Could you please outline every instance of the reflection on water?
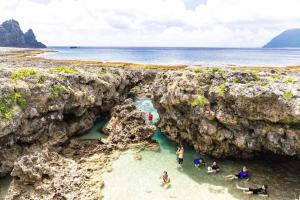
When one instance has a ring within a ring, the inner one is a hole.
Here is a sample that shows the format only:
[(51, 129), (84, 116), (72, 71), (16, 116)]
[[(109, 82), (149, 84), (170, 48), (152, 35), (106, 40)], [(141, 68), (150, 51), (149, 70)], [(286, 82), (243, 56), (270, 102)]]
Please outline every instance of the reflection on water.
[(103, 134), (101, 130), (105, 125), (108, 121), (108, 116), (102, 116), (104, 117), (100, 117), (95, 123), (94, 127), (86, 133), (78, 137), (83, 140), (94, 139), (100, 139), (102, 137), (107, 137), (107, 136)]
[(11, 176), (7, 176), (3, 178), (0, 178), (0, 200), (4, 200), (5, 196), (6, 195), (9, 188), (10, 184), (12, 180), (12, 177)]
[[(175, 154), (176, 148), (176, 144), (170, 142), (158, 129), (153, 138), (159, 142), (161, 148), (159, 152), (147, 151), (142, 152), (142, 160), (138, 161), (133, 158), (132, 151), (125, 152), (119, 159), (113, 162), (113, 172), (103, 174), (105, 184), (104, 193), (104, 199), (107, 200), (121, 199), (126, 196), (129, 200), (152, 199), (156, 199), (160, 200), (176, 198), (176, 199), (193, 200), (203, 199), (216, 200), (241, 199), (245, 200), (252, 199), (267, 199), (263, 197), (249, 196), (244, 194), (235, 188), (237, 183), (242, 186), (249, 187), (257, 187), (263, 184), (268, 184), (270, 196), (268, 199), (277, 200), (295, 199), (300, 193), (300, 162), (296, 160), (279, 160), (275, 161), (271, 159), (259, 159), (248, 161), (229, 159), (215, 159), (208, 156), (200, 155), (191, 148), (186, 147), (184, 162), (182, 169), (178, 167)], [(194, 167), (193, 160), (199, 156), (203, 157), (209, 165), (216, 160), (221, 168), (221, 172), (214, 174), (206, 174), (206, 166), (199, 170)], [(223, 176), (238, 172), (244, 164), (248, 167), (251, 178), (249, 182), (235, 180), (233, 181), (225, 181)], [(166, 169), (171, 179), (171, 188), (167, 190), (160, 187), (159, 175)], [(141, 100), (137, 103), (144, 109), (148, 111), (149, 107), (149, 98), (145, 104)], [(145, 108), (141, 105), (148, 105)]]

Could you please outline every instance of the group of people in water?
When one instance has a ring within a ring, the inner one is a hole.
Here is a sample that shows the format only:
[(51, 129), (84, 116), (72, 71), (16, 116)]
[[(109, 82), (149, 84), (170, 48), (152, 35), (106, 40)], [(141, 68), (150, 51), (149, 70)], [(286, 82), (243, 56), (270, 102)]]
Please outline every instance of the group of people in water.
[[(246, 194), (250, 194), (262, 196), (268, 196), (268, 189), (267, 185), (261, 185), (263, 186), (256, 188), (254, 188), (240, 187), (237, 183), (236, 188), (240, 190), (241, 190)], [(223, 177), (226, 180), (232, 180), (236, 179), (249, 181), (250, 177), (247, 169), (244, 165), (242, 169), (239, 173), (235, 174), (231, 174)], [(176, 153), (179, 166), (182, 167), (183, 162), (184, 158), (184, 149), (183, 145), (180, 145), (177, 149)], [(169, 188), (171, 183), (170, 177), (169, 177), (167, 172), (165, 171), (164, 171), (161, 177), (162, 181), (162, 186), (166, 187), (164, 188)], [(211, 165), (207, 167), (207, 173), (217, 173), (221, 170), (217, 163), (217, 162), (214, 161)], [(206, 162), (201, 158), (196, 158), (195, 160), (194, 158), (194, 163), (195, 167), (199, 169), (201, 167), (206, 165)]]

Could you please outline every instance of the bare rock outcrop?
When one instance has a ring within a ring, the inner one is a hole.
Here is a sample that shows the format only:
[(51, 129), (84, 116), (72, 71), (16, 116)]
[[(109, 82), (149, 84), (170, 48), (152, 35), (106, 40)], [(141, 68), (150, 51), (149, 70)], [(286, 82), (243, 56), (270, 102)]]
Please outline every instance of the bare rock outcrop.
[(35, 200), (44, 199), (51, 199), (55, 200), (68, 199), (76, 200), (82, 199), (93, 200), (102, 199), (101, 190), (103, 186), (103, 182), (102, 178), (78, 163), (71, 159), (65, 158), (54, 152), (49, 152), (46, 150), (31, 154), (24, 156), (14, 164), (14, 168), (11, 174), (14, 178), (8, 193), (5, 199), (8, 200), (20, 200), (31, 199)]
[(227, 71), (223, 71), (214, 68), (201, 70), (178, 72), (166, 72), (159, 74), (155, 80), (152, 90), (154, 103), (161, 117), (160, 126), (163, 132), (171, 139), (178, 142), (185, 142), (194, 146), (196, 150), (218, 157), (230, 156), (247, 158), (260, 153), (270, 153), (288, 156), (295, 156), (300, 157), (300, 85), (299, 79), (292, 78), (284, 74), (275, 74), (262, 72), (258, 73)]
[[(111, 143), (116, 145), (120, 147), (125, 147), (127, 144), (141, 142), (141, 141), (150, 140), (156, 128), (154, 125), (147, 124), (145, 118), (145, 114), (136, 107), (131, 99), (127, 99), (122, 104), (115, 106), (112, 110), (112, 115), (117, 119), (116, 123), (111, 120), (109, 121), (104, 129), (104, 132), (109, 135), (107, 139)], [(113, 128), (115, 125), (115, 129)]]

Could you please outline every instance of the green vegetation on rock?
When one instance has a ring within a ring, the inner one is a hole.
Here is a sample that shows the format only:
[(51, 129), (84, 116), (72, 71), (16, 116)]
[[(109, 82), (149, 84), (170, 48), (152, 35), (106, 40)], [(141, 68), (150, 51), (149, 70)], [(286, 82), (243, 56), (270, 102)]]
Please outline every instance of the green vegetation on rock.
[(10, 95), (5, 97), (1, 97), (0, 100), (0, 118), (6, 119), (10, 119), (13, 115), (15, 109), (13, 108), (17, 105), (21, 107), (23, 109), (26, 107), (27, 103), (25, 98), (20, 92), (16, 91), (14, 93)]
[(211, 68), (212, 73), (213, 72), (217, 72), (220, 71), (220, 68), (213, 67), (214, 68)]
[(107, 74), (108, 73), (106, 69), (102, 69), (97, 73), (102, 74)]
[(291, 83), (296, 81), (292, 78), (288, 78), (284, 83)]
[(208, 103), (208, 99), (201, 95), (197, 95), (199, 96), (194, 100), (191, 102), (191, 104), (193, 107), (198, 106), (202, 106), (207, 103)]
[(66, 89), (63, 85), (59, 84), (52, 86), (52, 88), (50, 90), (50, 95), (53, 99), (54, 98), (58, 97), (61, 93), (65, 91)]
[(283, 76), (279, 74), (275, 74), (270, 76), (274, 79), (279, 79)]
[(283, 96), (286, 100), (290, 100), (293, 96), (292, 92), (285, 92), (283, 95)]
[(221, 85), (217, 87), (217, 90), (219, 94), (224, 94), (224, 93), (226, 90), (226, 86), (225, 85)]
[(202, 69), (199, 68), (192, 70), (196, 73), (203, 73), (205, 71)]
[(75, 69), (71, 67), (63, 66), (58, 66), (60, 67), (56, 67), (52, 69), (53, 71), (66, 73), (68, 74), (72, 74), (79, 73), (79, 70)]
[(23, 78), (24, 78), (35, 75), (36, 73), (37, 72), (33, 69), (19, 68), (21, 69), (14, 70), (11, 75), (10, 78), (13, 80), (17, 80)]

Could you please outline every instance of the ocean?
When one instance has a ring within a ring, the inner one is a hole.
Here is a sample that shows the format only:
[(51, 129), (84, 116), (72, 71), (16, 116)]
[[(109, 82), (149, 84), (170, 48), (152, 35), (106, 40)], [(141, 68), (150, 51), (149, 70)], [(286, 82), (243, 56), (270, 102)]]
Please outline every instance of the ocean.
[(274, 67), (279, 66), (291, 66), (300, 65), (300, 49), (274, 49), (252, 48), (203, 48), (181, 47), (80, 47), (76, 48), (64, 47), (49, 47), (48, 49), (56, 50), (59, 52), (51, 52), (38, 55), (45, 58), (71, 60), (88, 60), (110, 62), (125, 62), (146, 64), (185, 65), (216, 66), (220, 66), (218, 67), (235, 65), (240, 66), (270, 66)]

